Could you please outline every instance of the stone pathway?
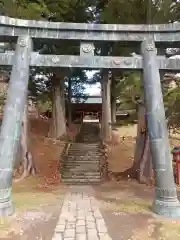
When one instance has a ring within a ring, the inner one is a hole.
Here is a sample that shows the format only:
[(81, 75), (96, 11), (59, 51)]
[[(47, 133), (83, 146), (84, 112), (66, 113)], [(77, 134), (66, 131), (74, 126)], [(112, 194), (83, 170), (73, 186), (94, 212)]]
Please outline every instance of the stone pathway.
[(98, 207), (95, 199), (93, 196), (93, 189), (89, 186), (70, 186), (67, 194), (65, 197), (64, 201), (54, 234), (53, 240), (111, 240), (108, 234), (106, 225)]

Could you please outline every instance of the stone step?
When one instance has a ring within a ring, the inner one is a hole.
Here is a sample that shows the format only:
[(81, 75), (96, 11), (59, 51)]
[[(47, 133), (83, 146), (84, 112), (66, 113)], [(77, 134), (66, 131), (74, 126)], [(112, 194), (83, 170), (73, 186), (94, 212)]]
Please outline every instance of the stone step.
[(71, 155), (72, 154), (80, 154), (84, 155), (82, 154), (87, 155), (85, 154), (89, 155), (93, 155), (98, 154), (100, 155), (101, 151), (100, 153), (100, 150), (96, 151), (95, 149), (95, 151), (91, 150), (85, 150), (83, 149), (79, 150), (81, 149), (73, 150), (71, 149), (67, 152)]
[(61, 177), (61, 180), (64, 182), (68, 181), (69, 182), (77, 182), (75, 183), (81, 182), (79, 183), (84, 182), (97, 182), (100, 181), (98, 182), (102, 181), (102, 178), (77, 178), (79, 177), (74, 178), (70, 177), (71, 178), (66, 177), (68, 178)]
[(82, 169), (82, 171), (86, 171), (87, 172), (92, 170), (93, 171), (99, 171), (100, 169), (100, 164), (93, 165), (91, 164), (92, 165), (88, 164), (90, 165), (86, 164), (87, 165), (83, 164), (84, 165), (80, 164), (75, 164), (77, 165), (70, 164), (66, 164), (63, 166), (63, 170), (70, 170), (71, 172), (71, 169)]
[(75, 171), (73, 172), (65, 171), (65, 169), (62, 175), (64, 176), (65, 173), (65, 175), (76, 176), (82, 176), (89, 177), (100, 176), (100, 172), (96, 171), (85, 171), (87, 172), (83, 171)]
[(93, 157), (95, 156), (91, 157), (84, 157), (84, 158), (81, 156), (67, 156), (67, 160), (65, 161), (76, 162), (93, 162), (91, 163), (95, 162), (99, 162), (101, 159), (101, 157)]
[(73, 157), (77, 156), (78, 157), (87, 157), (85, 158), (90, 157), (101, 157), (102, 155), (102, 153), (91, 153), (91, 154), (87, 152), (83, 154), (82, 152), (73, 152), (75, 153), (71, 152), (73, 153), (68, 153), (68, 156)]
[(68, 179), (61, 179), (62, 182), (66, 184), (86, 184), (84, 185), (93, 184), (100, 184), (102, 180), (100, 179), (88, 179), (90, 180), (84, 179), (74, 179), (68, 178), (70, 179), (66, 178)]
[(95, 136), (94, 134), (88, 135), (88, 133), (83, 133), (82, 135), (84, 136), (79, 136), (78, 139), (80, 141), (86, 139), (88, 139), (94, 141), (94, 143), (99, 141), (99, 137)]
[(68, 172), (72, 174), (76, 173), (78, 174), (80, 173), (89, 175), (93, 174), (96, 175), (94, 174), (99, 174), (99, 170), (101, 170), (97, 167), (98, 168), (90, 168), (86, 169), (81, 167), (82, 166), (78, 167), (78, 166), (76, 167), (65, 167), (63, 168), (63, 172)]
[(64, 171), (68, 172), (69, 171), (72, 175), (73, 171), (76, 172), (84, 172), (82, 173), (94, 172), (99, 173), (100, 169), (100, 166), (98, 166), (95, 168), (91, 167), (91, 166), (87, 168), (82, 168), (82, 166), (78, 165), (80, 166), (64, 166), (63, 168), (63, 172), (66, 172)]
[(72, 160), (77, 160), (82, 161), (80, 160), (89, 161), (87, 160), (92, 161), (100, 160), (102, 157), (102, 155), (83, 155), (85, 156), (81, 155), (69, 155), (68, 154), (67, 159)]
[(61, 178), (65, 179), (69, 178), (70, 180), (70, 178), (75, 179), (101, 179), (101, 175), (86, 176), (78, 174), (78, 175), (64, 174), (63, 175), (62, 173)]
[(100, 161), (98, 160), (86, 160), (82, 159), (84, 160), (79, 159), (75, 160), (76, 159), (67, 159), (65, 163), (64, 161), (64, 165), (68, 164), (76, 166), (74, 165), (83, 165), (83, 164), (87, 166), (86, 164), (93, 165), (98, 165)]
[(92, 151), (90, 150), (95, 151), (99, 151), (99, 147), (97, 147), (93, 146), (95, 147), (91, 146), (92, 147), (88, 146), (90, 147), (86, 146), (88, 147), (82, 146), (72, 146), (74, 147), (70, 147), (69, 150), (73, 150), (76, 151), (82, 149), (80, 150), (88, 151)]
[(81, 150), (76, 151), (72, 150), (74, 151), (70, 150), (72, 151), (68, 151), (68, 155), (71, 156), (77, 155), (78, 156), (102, 156), (102, 153), (99, 151), (95, 152), (97, 151), (94, 152), (90, 151), (79, 151)]
[(89, 158), (74, 157), (67, 157), (66, 163), (67, 162), (84, 162), (95, 163), (100, 161), (101, 159), (102, 158), (94, 157), (89, 157), (91, 158), (87, 157)]
[(99, 145), (99, 143), (90, 143), (88, 144), (75, 142), (70, 146), (74, 147), (72, 146), (81, 146), (82, 145), (88, 147), (98, 147)]
[(71, 147), (70, 146), (69, 151), (80, 151), (80, 150), (84, 152), (88, 151), (99, 152), (99, 147), (89, 147), (77, 146), (73, 146), (75, 147)]
[(92, 148), (94, 147), (90, 148), (79, 147), (81, 146), (74, 148), (69, 148), (69, 152), (73, 151), (76, 152), (82, 151), (83, 152), (99, 152), (100, 151), (98, 146), (98, 148)]
[(87, 157), (79, 156), (67, 156), (67, 161), (71, 161), (76, 162), (76, 161), (81, 162), (85, 161), (83, 162), (89, 162), (87, 161), (94, 163), (92, 162), (97, 162), (101, 160), (103, 158), (99, 156), (89, 156), (91, 157), (87, 156), (89, 157), (85, 156)]
[(64, 161), (64, 165), (75, 165), (73, 166), (81, 165), (85, 167), (91, 166), (95, 165), (93, 166), (98, 166), (100, 164), (100, 160), (96, 159), (92, 160), (93, 159), (88, 160), (80, 159), (67, 159), (65, 163)]
[(90, 156), (84, 155), (86, 156), (78, 155), (74, 156), (76, 155), (68, 155), (67, 158), (68, 160), (75, 161), (98, 161), (103, 157), (101, 156), (97, 155), (93, 156), (95, 155)]
[(97, 166), (92, 165), (86, 166), (88, 165), (84, 166), (80, 165), (73, 166), (75, 165), (65, 165), (63, 169), (65, 170), (63, 171), (67, 170), (72, 172), (73, 171), (90, 172), (88, 171), (92, 172), (91, 171), (95, 172), (94, 171), (98, 172), (100, 168), (100, 166), (96, 165)]
[(79, 184), (100, 183), (102, 176), (101, 178), (100, 167), (100, 161), (102, 156), (102, 152), (100, 150), (101, 145), (100, 144), (99, 137), (98, 124), (93, 125), (88, 123), (89, 124), (83, 124), (83, 125), (76, 139), (76, 142), (71, 144), (71, 145), (68, 151), (68, 155), (65, 162), (63, 167), (62, 172), (61, 178), (63, 183), (74, 184), (72, 183)]
[(74, 146), (76, 147), (71, 147), (70, 146), (69, 151), (80, 151), (80, 150), (84, 152), (86, 151), (99, 152), (99, 147), (88, 147), (78, 146)]
[(94, 158), (96, 157), (87, 158), (73, 157), (74, 158), (68, 157), (66, 161), (66, 163), (69, 162), (73, 162), (84, 163), (82, 162), (87, 163), (88, 162), (93, 164), (94, 163), (100, 162), (101, 158)]
[(100, 179), (101, 177), (101, 175), (100, 174), (96, 175), (86, 175), (82, 174), (84, 175), (80, 174), (78, 174), (74, 175), (76, 174), (73, 175), (69, 173), (63, 173), (61, 176), (61, 178), (66, 179), (67, 178), (71, 179), (69, 178), (76, 179)]
[(74, 156), (70, 155), (72, 156), (67, 156), (67, 160), (72, 161), (88, 161), (93, 162), (100, 161), (102, 158), (102, 156), (79, 156), (81, 155), (77, 156)]

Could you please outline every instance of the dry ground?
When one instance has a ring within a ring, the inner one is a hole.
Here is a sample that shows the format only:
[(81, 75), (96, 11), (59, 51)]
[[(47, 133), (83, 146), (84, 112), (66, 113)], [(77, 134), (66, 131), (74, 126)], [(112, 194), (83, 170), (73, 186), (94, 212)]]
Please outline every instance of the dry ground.
[[(118, 182), (112, 180), (96, 187), (96, 196), (99, 201), (99, 206), (107, 223), (109, 231), (113, 240), (180, 240), (180, 219), (176, 220), (161, 218), (152, 213), (151, 208), (154, 195), (153, 187), (140, 184), (133, 180), (122, 180)], [(114, 131), (114, 144), (109, 159), (109, 170), (115, 172), (121, 172), (131, 166), (134, 152), (136, 131), (136, 126), (130, 126), (128, 127), (122, 127)], [(180, 141), (176, 139), (171, 139), (171, 144), (178, 145)], [(180, 198), (180, 187), (177, 186), (179, 198)], [(125, 136), (125, 140), (121, 141), (123, 136)]]
[(153, 199), (154, 194), (152, 187), (141, 185), (134, 181), (122, 181), (118, 182), (112, 181), (96, 187), (96, 197), (98, 201), (100, 209), (107, 224), (109, 232), (113, 240), (180, 240), (180, 219), (167, 219), (159, 217), (151, 212), (151, 206)]
[[(65, 142), (56, 141), (46, 138), (48, 129), (48, 122), (33, 120), (31, 123), (32, 152), (39, 172), (36, 177), (30, 177), (19, 183), (13, 184), (13, 198), (16, 208), (15, 214), (11, 218), (1, 219), (0, 226), (0, 240), (51, 240), (53, 233), (61, 207), (62, 200), (66, 191), (66, 187), (60, 183), (59, 172), (60, 167), (59, 163), (60, 155)], [(165, 220), (156, 216), (151, 213), (150, 208), (153, 198), (153, 187), (142, 185), (134, 181), (124, 181), (116, 182), (112, 180), (98, 186), (94, 187), (96, 196), (98, 200), (99, 206), (102, 212), (113, 240), (180, 240), (180, 221)], [(112, 148), (111, 154), (109, 158), (109, 170), (120, 172), (132, 165), (134, 149), (136, 130), (135, 126), (120, 128), (114, 132), (114, 139), (116, 143)], [(75, 130), (73, 127), (70, 134), (75, 136)], [(179, 140), (173, 140), (173, 144), (178, 144)], [(125, 136), (125, 141), (121, 141), (123, 136)]]
[(59, 162), (61, 153), (64, 147), (65, 143), (61, 141), (54, 141), (46, 137), (48, 133), (48, 128), (49, 122), (43, 120), (31, 119), (31, 149), (38, 172), (35, 177), (30, 177), (17, 183), (13, 183), (13, 200), (15, 207), (15, 214), (11, 217), (6, 219), (2, 218), (0, 220), (0, 239), (30, 240), (37, 239), (51, 239), (56, 222), (59, 213), (66, 188), (60, 183), (60, 177), (59, 172), (60, 166)]
[[(135, 148), (135, 141), (137, 130), (137, 126), (135, 125), (129, 125), (125, 126), (119, 127), (115, 130), (113, 130), (113, 145), (110, 153), (109, 164), (109, 170), (113, 172), (121, 172), (130, 167), (133, 161), (134, 152)], [(180, 146), (180, 134), (172, 134), (171, 132), (170, 139), (170, 144), (171, 148), (174, 146)], [(122, 140), (124, 136), (125, 140)]]

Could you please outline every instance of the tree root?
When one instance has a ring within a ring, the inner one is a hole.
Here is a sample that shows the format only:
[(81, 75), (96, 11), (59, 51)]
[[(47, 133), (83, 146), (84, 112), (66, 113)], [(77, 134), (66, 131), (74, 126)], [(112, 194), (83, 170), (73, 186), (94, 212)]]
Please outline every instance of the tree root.
[(128, 169), (123, 172), (109, 172), (108, 175), (111, 179), (113, 179), (117, 181), (124, 180), (129, 180), (127, 181), (134, 180), (135, 180), (142, 184), (150, 185), (154, 185), (154, 179), (153, 177), (149, 178), (141, 177), (139, 175), (139, 170), (135, 170), (134, 168), (130, 168)]
[(17, 172), (21, 175), (20, 178), (16, 179), (14, 179), (14, 182), (18, 182), (21, 181), (31, 175), (34, 176), (35, 176), (37, 172), (38, 172), (36, 166), (35, 168), (34, 162), (32, 156), (33, 155), (29, 152), (27, 152), (23, 159), (23, 160), (20, 164), (20, 165), (16, 171)]
[(136, 174), (130, 169), (128, 169), (123, 172), (109, 172), (108, 175), (118, 181), (122, 180), (123, 179), (133, 179), (137, 180), (137, 174)]

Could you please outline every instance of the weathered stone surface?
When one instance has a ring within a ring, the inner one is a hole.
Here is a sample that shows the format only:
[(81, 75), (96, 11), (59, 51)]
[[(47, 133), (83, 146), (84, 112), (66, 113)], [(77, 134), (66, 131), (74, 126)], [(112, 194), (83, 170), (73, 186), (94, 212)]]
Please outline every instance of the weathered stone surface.
[[(75, 67), (95, 69), (104, 68), (117, 68), (126, 69), (141, 70), (142, 68), (142, 57), (138, 56), (139, 57), (124, 57), (96, 56), (79, 56), (57, 55), (41, 55), (37, 53), (36, 53), (31, 52), (31, 57), (30, 66), (45, 67)], [(157, 65), (160, 70), (165, 70), (179, 72), (180, 66), (180, 59), (169, 59), (163, 56), (157, 56), (156, 63), (157, 61)], [(6, 53), (0, 53), (0, 65), (7, 65), (11, 66), (13, 63), (14, 52), (8, 53), (10, 52)]]
[(21, 131), (23, 114), (25, 105), (27, 101), (27, 96), (29, 77), (29, 73), (30, 53), (32, 50), (32, 42), (30, 36), (20, 36), (18, 40), (14, 57), (14, 62), (10, 79), (9, 87), (7, 97), (6, 103), (4, 109), (4, 113), (1, 127), (0, 140), (0, 216), (12, 214), (13, 209), (11, 199), (11, 191), (13, 170), (13, 166), (19, 144)]
[(153, 167), (155, 172), (156, 184), (155, 191), (156, 189), (156, 194), (155, 199), (153, 205), (153, 209), (155, 213), (166, 216), (171, 217), (180, 217), (180, 204), (177, 198), (176, 187), (175, 187), (171, 156), (168, 135), (162, 92), (161, 87), (159, 70), (157, 65), (156, 58), (156, 50), (154, 42), (152, 38), (148, 38), (143, 42), (141, 47), (142, 51), (143, 59), (143, 80), (145, 101), (145, 105), (147, 117), (148, 130), (150, 146), (152, 157)]
[(156, 42), (173, 42), (180, 41), (180, 23), (145, 25), (137, 25), (103, 24), (97, 24), (75, 23), (55, 22), (28, 20), (17, 19), (11, 18), (4, 16), (0, 16), (0, 40), (4, 40), (4, 37), (8, 37), (15, 38), (21, 35), (29, 35), (34, 38), (38, 38), (51, 39), (55, 40), (56, 39), (86, 40), (93, 41), (127, 41), (140, 42), (146, 39), (147, 37), (152, 36)]

